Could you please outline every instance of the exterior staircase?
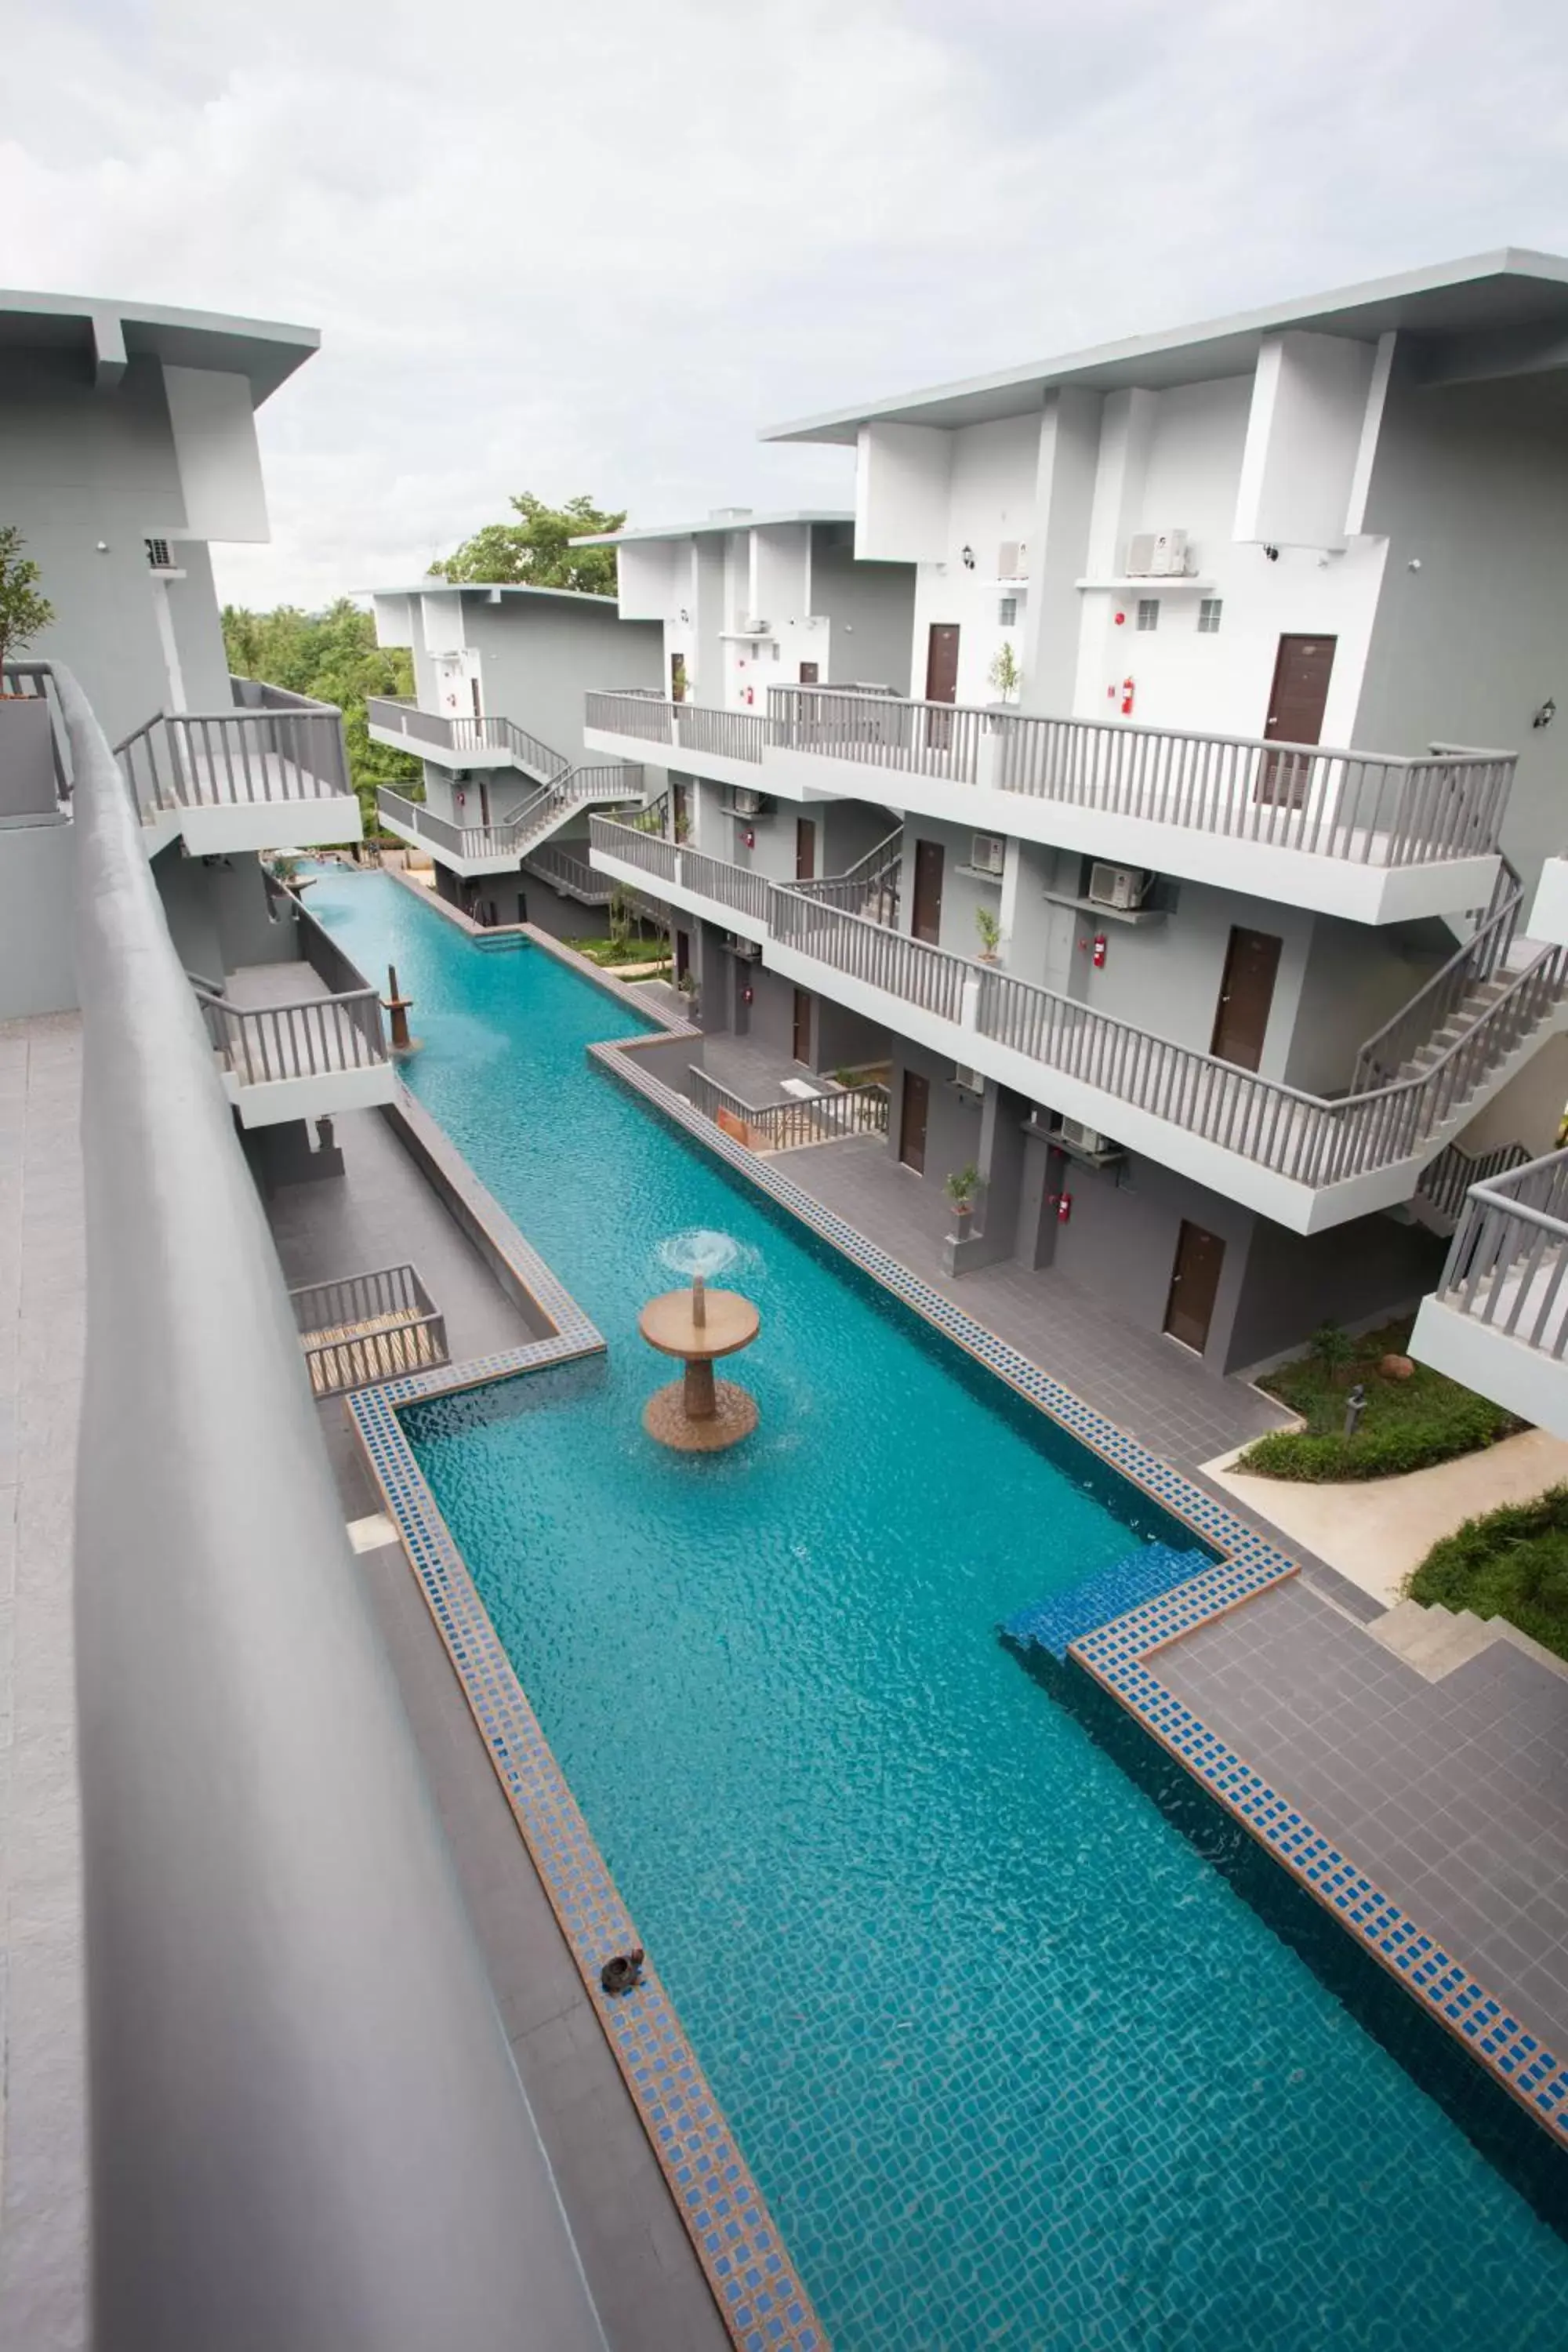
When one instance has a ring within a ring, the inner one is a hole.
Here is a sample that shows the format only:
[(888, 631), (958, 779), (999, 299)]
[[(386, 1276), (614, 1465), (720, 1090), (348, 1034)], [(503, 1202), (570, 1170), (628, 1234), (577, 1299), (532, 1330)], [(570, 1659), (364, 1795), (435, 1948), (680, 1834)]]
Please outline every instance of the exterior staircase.
[(1531, 1155), (1521, 1142), (1513, 1141), (1484, 1153), (1471, 1153), (1452, 1142), (1423, 1171), (1418, 1189), (1409, 1206), (1410, 1219), (1435, 1234), (1448, 1237), (1455, 1231), (1471, 1187), (1526, 1163)]
[(1455, 1613), (1440, 1603), (1424, 1604), (1409, 1599), (1400, 1601), (1366, 1627), (1370, 1636), (1430, 1682), (1441, 1680), (1465, 1663), (1501, 1641), (1526, 1653), (1559, 1676), (1568, 1677), (1568, 1664), (1501, 1617), (1484, 1619), (1467, 1608)]

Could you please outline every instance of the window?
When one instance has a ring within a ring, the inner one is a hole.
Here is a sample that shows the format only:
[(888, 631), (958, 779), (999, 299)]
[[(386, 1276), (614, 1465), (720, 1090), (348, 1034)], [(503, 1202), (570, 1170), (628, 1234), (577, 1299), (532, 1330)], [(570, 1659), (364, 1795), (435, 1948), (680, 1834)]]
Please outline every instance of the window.
[(999, 599), (997, 617), (999, 626), (1008, 628), (1016, 625), (1018, 599), (1014, 595), (1004, 595)]
[(1198, 611), (1197, 628), (1199, 634), (1217, 634), (1220, 629), (1224, 601), (1218, 598), (1205, 598), (1200, 601)]
[(1152, 632), (1159, 626), (1160, 604), (1158, 598), (1140, 598), (1137, 604), (1136, 625), (1138, 632)]

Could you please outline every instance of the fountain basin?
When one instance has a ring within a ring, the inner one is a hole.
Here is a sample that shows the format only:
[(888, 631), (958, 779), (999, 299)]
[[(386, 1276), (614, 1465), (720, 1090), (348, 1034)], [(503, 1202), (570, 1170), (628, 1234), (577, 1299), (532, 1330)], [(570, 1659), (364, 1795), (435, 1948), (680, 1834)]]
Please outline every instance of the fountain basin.
[(752, 1342), (760, 1328), (760, 1313), (752, 1302), (733, 1291), (706, 1291), (699, 1278), (691, 1287), (661, 1295), (645, 1305), (637, 1319), (640, 1335), (659, 1352), (683, 1360), (684, 1377), (654, 1392), (643, 1412), (644, 1429), (659, 1443), (684, 1451), (718, 1451), (738, 1443), (756, 1426), (758, 1415), (754, 1398), (733, 1383), (714, 1381), (713, 1360), (739, 1351)]

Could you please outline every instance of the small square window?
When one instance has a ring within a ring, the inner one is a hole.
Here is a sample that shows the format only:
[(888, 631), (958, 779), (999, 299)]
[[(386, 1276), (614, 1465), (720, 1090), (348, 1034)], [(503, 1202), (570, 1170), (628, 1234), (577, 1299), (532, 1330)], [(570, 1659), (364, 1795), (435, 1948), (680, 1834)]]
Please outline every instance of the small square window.
[(1138, 632), (1150, 632), (1158, 628), (1161, 605), (1157, 598), (1140, 598), (1137, 604), (1136, 625)]
[(1004, 595), (999, 600), (997, 618), (999, 625), (1005, 628), (1016, 626), (1017, 619), (1017, 598), (1013, 595)]
[(1200, 601), (1198, 611), (1197, 628), (1199, 634), (1217, 634), (1220, 629), (1224, 601), (1218, 598), (1205, 598)]

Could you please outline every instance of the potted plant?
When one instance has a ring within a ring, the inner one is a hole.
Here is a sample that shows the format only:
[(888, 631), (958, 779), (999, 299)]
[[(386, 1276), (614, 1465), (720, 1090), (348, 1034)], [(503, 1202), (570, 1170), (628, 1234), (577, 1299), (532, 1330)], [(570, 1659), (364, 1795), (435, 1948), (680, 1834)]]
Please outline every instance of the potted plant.
[(990, 665), (987, 675), (989, 682), (1004, 704), (1011, 704), (1016, 701), (1021, 684), (1021, 670), (1010, 639), (1005, 639)]
[(24, 539), (16, 525), (0, 526), (0, 814), (18, 816), (51, 814), (57, 800), (51, 709), (43, 692), (21, 694), (5, 684), (5, 669), (55, 617), (53, 607), (38, 590), (39, 571), (37, 562), (23, 555)]
[(966, 1233), (973, 1207), (973, 1197), (981, 1181), (978, 1168), (972, 1164), (963, 1169), (950, 1173), (944, 1181), (943, 1189), (953, 1208), (958, 1233), (961, 1237)]
[(987, 906), (979, 906), (974, 912), (975, 928), (981, 942), (979, 961), (988, 964), (996, 962), (1002, 937), (1001, 924), (998, 918)]

